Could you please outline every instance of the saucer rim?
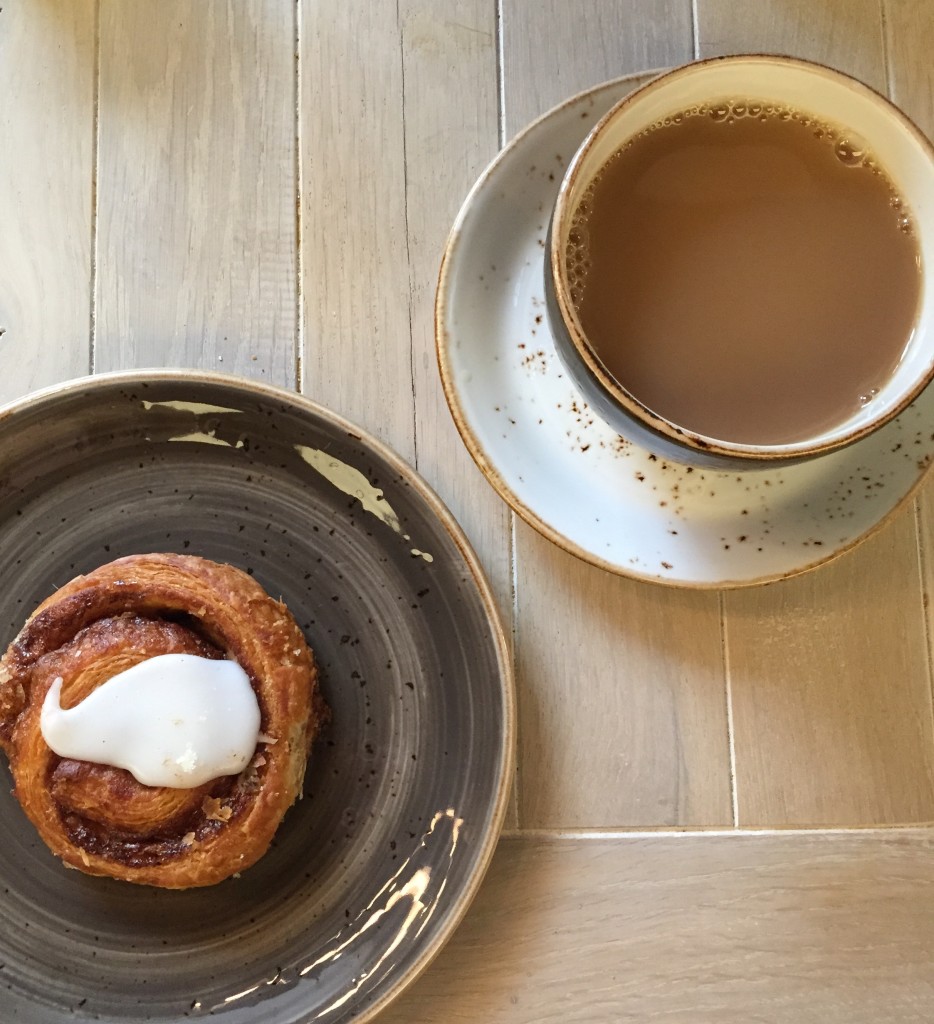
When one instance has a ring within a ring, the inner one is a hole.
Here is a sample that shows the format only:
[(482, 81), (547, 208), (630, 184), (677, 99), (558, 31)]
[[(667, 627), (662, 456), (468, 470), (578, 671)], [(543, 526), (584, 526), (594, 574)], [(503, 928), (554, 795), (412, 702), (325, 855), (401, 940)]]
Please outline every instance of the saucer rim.
[[(573, 541), (554, 527), (528, 505), (509, 487), (472, 430), (462, 405), (449, 358), (449, 350), (452, 338), (446, 322), (452, 269), (462, 238), (464, 224), (471, 215), (477, 199), (486, 189), (502, 165), (508, 161), (530, 135), (566, 109), (600, 94), (632, 83), (632, 91), (669, 72), (672, 68), (656, 68), (615, 77), (580, 91), (542, 113), (509, 139), (479, 175), (463, 201), (446, 239), (438, 274), (434, 308), (435, 351), (443, 392), (458, 433), (475, 463), (498, 494), (520, 518), (557, 547), (582, 561), (615, 575), (672, 589), (700, 591), (738, 590), (776, 583), (806, 574), (845, 555), (879, 532), (914, 498), (928, 476), (930, 465), (922, 470), (901, 496), (879, 519), (849, 541), (811, 561), (781, 572), (740, 579), (685, 580), (647, 573), (611, 561)], [(857, 448), (873, 435), (853, 440), (847, 447)], [(760, 474), (762, 466), (738, 470), (743, 473)], [(891, 420), (898, 420), (910, 404)]]

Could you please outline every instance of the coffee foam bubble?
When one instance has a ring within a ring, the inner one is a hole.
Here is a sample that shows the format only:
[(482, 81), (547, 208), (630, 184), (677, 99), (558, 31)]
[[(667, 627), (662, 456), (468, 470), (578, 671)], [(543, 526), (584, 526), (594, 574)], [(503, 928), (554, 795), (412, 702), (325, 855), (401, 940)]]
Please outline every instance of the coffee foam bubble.
[(585, 191), (574, 213), (568, 235), (565, 252), (565, 265), (571, 301), (576, 305), (580, 303), (591, 265), (588, 222), (592, 204), (593, 183)]
[(589, 212), (588, 193), (592, 193), (590, 188), (584, 196), (567, 233), (567, 244), (564, 255), (564, 263), (567, 274), (567, 285), (570, 292), (570, 300), (577, 305), (581, 302), (590, 266), (590, 233), (588, 229), (586, 217)]

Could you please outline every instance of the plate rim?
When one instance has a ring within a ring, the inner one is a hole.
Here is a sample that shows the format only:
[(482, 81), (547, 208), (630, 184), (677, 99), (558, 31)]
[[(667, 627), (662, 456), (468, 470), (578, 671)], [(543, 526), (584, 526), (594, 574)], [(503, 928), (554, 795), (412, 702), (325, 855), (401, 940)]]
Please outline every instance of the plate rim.
[(503, 733), (498, 752), (500, 765), (491, 810), (490, 825), (479, 844), (475, 864), (463, 889), (457, 894), (435, 938), (429, 942), (409, 966), (387, 982), (386, 990), (370, 1003), (362, 1007), (354, 1019), (363, 1024), (373, 1019), (398, 997), (428, 968), (460, 925), (485, 878), (504, 827), (514, 777), (517, 753), (517, 704), (514, 666), (500, 611), (486, 573), (466, 533), (447, 506), (416, 468), (404, 460), (393, 448), (367, 430), (309, 397), (281, 386), (230, 373), (177, 367), (147, 367), (103, 372), (71, 378), (37, 389), (0, 406), (0, 426), (5, 426), (10, 419), (55, 398), (106, 385), (178, 384), (193, 383), (239, 389), (270, 401), (284, 401), (327, 422), (368, 447), (407, 482), (426, 503), (460, 553), (481, 602), (495, 651), (499, 683), (503, 704)]
[(482, 171), (465, 197), (446, 239), (438, 274), (434, 309), (435, 351), (443, 392), (456, 427), (466, 448), (488, 482), (513, 511), (545, 538), (567, 553), (595, 567), (621, 577), (672, 589), (700, 591), (738, 590), (777, 583), (806, 574), (841, 557), (871, 538), (884, 527), (913, 499), (928, 476), (931, 465), (922, 470), (901, 496), (876, 522), (844, 544), (811, 561), (785, 571), (746, 578), (683, 580), (648, 574), (609, 560), (571, 540), (544, 519), (520, 498), (506, 482), (481, 445), (469, 424), (460, 400), (448, 354), (451, 338), (446, 323), (452, 264), (456, 256), (465, 223), (471, 215), (476, 200), (500, 168), (533, 132), (561, 112), (606, 90), (611, 91), (631, 83), (634, 91), (673, 68), (661, 67), (622, 75), (585, 88), (550, 108), (527, 124), (506, 143)]

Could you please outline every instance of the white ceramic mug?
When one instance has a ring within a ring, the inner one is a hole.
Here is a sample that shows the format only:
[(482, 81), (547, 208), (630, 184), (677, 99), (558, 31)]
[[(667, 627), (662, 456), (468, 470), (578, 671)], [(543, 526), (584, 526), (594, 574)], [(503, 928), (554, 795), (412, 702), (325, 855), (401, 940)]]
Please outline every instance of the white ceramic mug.
[[(573, 380), (595, 411), (617, 431), (668, 457), (704, 466), (727, 469), (792, 463), (843, 447), (883, 425), (913, 401), (934, 377), (934, 206), (934, 147), (915, 125), (883, 96), (848, 76), (818, 64), (778, 56), (752, 55), (709, 59), (670, 71), (624, 98), (598, 122), (572, 159), (561, 185), (550, 225), (545, 270), (546, 303), (557, 350)], [(624, 387), (606, 369), (588, 341), (570, 297), (565, 256), (572, 219), (581, 197), (606, 162), (630, 139), (654, 124), (697, 105), (718, 103), (728, 97), (799, 110), (824, 123), (835, 125), (862, 141), (891, 180), (911, 215), (921, 256), (922, 276), (919, 311), (900, 363), (872, 401), (842, 422), (818, 435), (789, 444), (749, 445), (699, 435), (655, 413)]]

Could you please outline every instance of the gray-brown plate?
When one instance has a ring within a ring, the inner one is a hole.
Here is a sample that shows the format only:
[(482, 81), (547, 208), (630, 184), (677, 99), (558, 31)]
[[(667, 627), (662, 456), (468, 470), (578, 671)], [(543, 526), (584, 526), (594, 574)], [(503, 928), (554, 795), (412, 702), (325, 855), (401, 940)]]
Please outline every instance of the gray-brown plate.
[(0, 932), (0, 1019), (47, 1024), (68, 1021), (180, 1021), (213, 1014), (229, 1024), (368, 1020), (418, 974), (456, 926), (478, 886), (502, 823), (514, 743), (512, 680), (503, 636), (486, 581), (459, 527), (425, 483), (396, 455), (340, 418), (296, 395), (232, 378), (166, 370), (89, 378), (34, 395), (0, 412), (0, 640), (6, 645), (38, 602), (70, 578), (121, 555), (150, 551), (189, 552), (242, 567), (291, 608), (318, 656), (333, 720), (313, 750), (304, 797), (288, 814), (269, 853), (243, 876), (206, 889), (174, 893), (66, 871), (46, 849), (12, 797), (6, 763), (0, 780), (2, 925)]

